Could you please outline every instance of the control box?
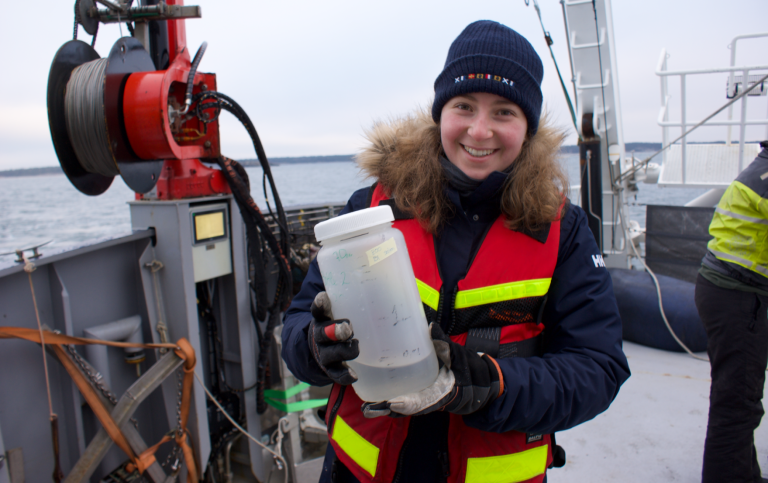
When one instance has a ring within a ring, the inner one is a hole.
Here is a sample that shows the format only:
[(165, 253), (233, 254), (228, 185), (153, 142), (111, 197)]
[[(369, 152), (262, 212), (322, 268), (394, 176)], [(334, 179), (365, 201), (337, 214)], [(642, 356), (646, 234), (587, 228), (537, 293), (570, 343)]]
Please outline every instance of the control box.
[(229, 227), (230, 221), (228, 204), (223, 203), (191, 206), (189, 210), (192, 234), (192, 252), (194, 279), (196, 283), (232, 273), (230, 233)]

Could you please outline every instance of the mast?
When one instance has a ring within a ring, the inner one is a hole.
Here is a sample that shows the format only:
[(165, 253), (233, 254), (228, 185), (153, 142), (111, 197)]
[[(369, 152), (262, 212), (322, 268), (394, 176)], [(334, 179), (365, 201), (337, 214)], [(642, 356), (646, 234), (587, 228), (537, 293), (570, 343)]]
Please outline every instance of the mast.
[(628, 263), (627, 242), (621, 218), (626, 220), (622, 188), (614, 183), (620, 174), (624, 150), (618, 78), (610, 0), (561, 0), (563, 10), (575, 95), (577, 128), (581, 134), (580, 151), (581, 207), (587, 212), (590, 228), (594, 234), (606, 265), (626, 268)]

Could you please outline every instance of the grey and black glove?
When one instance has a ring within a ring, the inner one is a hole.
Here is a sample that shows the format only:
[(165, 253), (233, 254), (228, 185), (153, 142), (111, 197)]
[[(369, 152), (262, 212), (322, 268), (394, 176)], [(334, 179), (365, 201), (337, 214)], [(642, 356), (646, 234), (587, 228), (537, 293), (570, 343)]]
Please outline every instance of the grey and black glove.
[(311, 306), (311, 313), (313, 317), (308, 328), (308, 341), (312, 355), (322, 370), (337, 384), (348, 385), (357, 381), (357, 374), (343, 362), (357, 358), (359, 354), (358, 340), (353, 338), (352, 327), (347, 319), (334, 320), (332, 314), (330, 300), (327, 293), (323, 291), (317, 294)]
[(418, 392), (397, 397), (385, 402), (375, 403), (365, 403), (362, 408), (365, 417), (412, 415), (422, 415), (438, 410), (442, 410), (461, 415), (471, 414), (483, 408), (503, 393), (503, 377), (497, 362), (486, 354), (479, 354), (461, 345), (451, 341), (444, 333), (438, 324), (430, 323), (430, 331), (436, 353), (442, 364), (436, 380), (432, 385)]

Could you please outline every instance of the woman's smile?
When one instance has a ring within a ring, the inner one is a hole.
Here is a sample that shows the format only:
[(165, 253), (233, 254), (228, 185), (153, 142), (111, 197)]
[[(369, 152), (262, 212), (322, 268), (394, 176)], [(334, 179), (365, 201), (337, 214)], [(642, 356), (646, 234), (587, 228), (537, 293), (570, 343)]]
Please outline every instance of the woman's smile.
[(489, 155), (495, 152), (497, 150), (495, 149), (475, 149), (468, 146), (462, 144), (462, 145), (467, 152), (471, 155), (475, 157), (484, 157)]

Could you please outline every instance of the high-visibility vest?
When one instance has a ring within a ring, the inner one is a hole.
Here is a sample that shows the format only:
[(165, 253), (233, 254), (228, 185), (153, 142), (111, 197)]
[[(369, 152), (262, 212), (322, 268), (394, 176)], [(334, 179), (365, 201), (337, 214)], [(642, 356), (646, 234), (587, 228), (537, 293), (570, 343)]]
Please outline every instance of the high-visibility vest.
[(714, 237), (708, 244), (708, 248), (718, 259), (738, 265), (768, 278), (768, 199), (762, 197), (757, 193), (737, 178), (728, 188), (719, 202), (709, 228), (710, 235)]
[[(560, 232), (559, 220), (552, 223), (545, 243), (505, 228), (503, 216), (492, 224), (475, 256), (466, 277), (450, 290), (443, 287), (438, 268), (433, 237), (413, 219), (396, 220), (393, 225), (403, 232), (419, 290), (429, 321), (437, 321), (442, 309), (453, 311), (448, 334), (452, 340), (499, 358), (540, 354), (538, 344), (544, 326), (539, 318), (556, 264)], [(447, 443), (449, 467), (448, 483), (488, 483), (541, 482), (552, 459), (550, 435), (530, 435), (515, 431), (501, 433), (485, 432), (465, 425), (462, 416), (450, 414)], [(411, 417), (392, 417), (364, 418), (361, 409), (362, 402), (351, 386), (334, 385), (330, 395), (326, 417), (330, 442), (342, 463), (362, 482), (391, 482), (395, 476), (401, 451), (408, 432)], [(370, 206), (377, 206), (388, 198), (378, 185), (373, 192)]]

